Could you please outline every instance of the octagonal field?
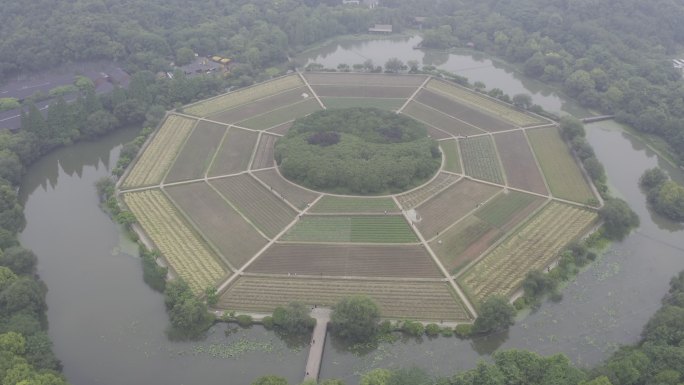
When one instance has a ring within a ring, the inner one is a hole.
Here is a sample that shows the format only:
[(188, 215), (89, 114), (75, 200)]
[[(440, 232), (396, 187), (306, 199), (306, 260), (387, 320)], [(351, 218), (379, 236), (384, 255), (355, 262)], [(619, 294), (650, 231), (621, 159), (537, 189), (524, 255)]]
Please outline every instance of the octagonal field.
[[(556, 260), (563, 247), (586, 232), (596, 222), (595, 191), (559, 134), (556, 123), (460, 86), (424, 75), (398, 75), (355, 73), (295, 73), (189, 105), (176, 112), (170, 112), (147, 142), (118, 185), (119, 200), (137, 217), (139, 234), (161, 251), (173, 274), (187, 280), (198, 295), (211, 286), (220, 288), (219, 309), (266, 312), (293, 299), (312, 304), (331, 304), (345, 295), (364, 293), (378, 301), (385, 317), (472, 322), (483, 299), (492, 294), (514, 295), (529, 269), (543, 269)], [(410, 190), (379, 196), (351, 196), (315, 191), (284, 178), (274, 157), (274, 147), (297, 120), (316, 112), (362, 106), (391, 111), (419, 122), (437, 143), (443, 157), (438, 172)]]

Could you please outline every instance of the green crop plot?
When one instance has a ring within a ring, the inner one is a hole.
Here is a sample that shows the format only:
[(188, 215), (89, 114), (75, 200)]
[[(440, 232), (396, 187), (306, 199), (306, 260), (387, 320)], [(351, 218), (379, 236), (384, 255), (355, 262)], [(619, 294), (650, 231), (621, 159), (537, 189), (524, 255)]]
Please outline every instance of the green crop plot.
[(539, 162), (552, 194), (556, 197), (582, 203), (586, 203), (595, 198), (577, 163), (571, 154), (570, 150), (561, 137), (556, 127), (550, 127), (548, 128), (527, 130), (527, 133), (531, 144)]
[(497, 240), (501, 237), (502, 233), (484, 221), (472, 215), (469, 215), (458, 223), (430, 242), (430, 246), (443, 264), (449, 271), (453, 273), (457, 271), (480, 255)]
[(315, 98), (308, 98), (308, 99), (270, 111), (236, 123), (237, 126), (253, 129), (261, 130), (265, 130), (307, 115), (314, 112), (322, 109), (320, 105)]
[(330, 109), (336, 109), (358, 107), (370, 107), (393, 111), (399, 110), (404, 103), (406, 99), (384, 98), (351, 97), (322, 97), (321, 99), (324, 105)]
[(439, 321), (446, 320), (464, 322), (472, 319), (460, 300), (444, 282), (403, 281), (397, 282), (342, 279), (310, 279), (286, 277), (240, 277), (221, 297), (218, 307), (226, 309), (241, 309), (258, 312), (272, 312), (277, 306), (283, 306), (292, 301), (298, 301), (309, 304), (319, 304), (325, 306), (332, 306), (342, 298), (352, 295), (364, 294), (372, 298), (379, 306), (382, 316), (393, 318), (404, 318)]
[(544, 200), (543, 198), (515, 191), (509, 191), (498, 195), (484, 206), (473, 214), (496, 228), (502, 228), (512, 220), (517, 219), (519, 213), (523, 212), (527, 208), (531, 206), (538, 207)]
[(462, 139), (460, 143), (464, 164), (466, 174), (478, 179), (500, 184), (504, 184), (504, 180), (494, 144), (490, 136), (486, 135), (466, 139)]
[(309, 212), (314, 213), (370, 213), (397, 212), (399, 209), (391, 198), (360, 198), (325, 195), (313, 206)]
[(341, 242), (364, 243), (414, 243), (419, 241), (416, 236), (402, 216), (393, 215), (381, 216), (305, 216), (280, 239), (284, 241), (311, 242)]
[(297, 73), (258, 84), (196, 103), (185, 107), (184, 112), (198, 116), (206, 116), (263, 98), (274, 95), (287, 90), (304, 86), (303, 82)]
[(461, 173), (462, 169), (461, 164), (457, 142), (454, 140), (446, 140), (440, 142), (440, 146), (442, 150), (443, 154), (445, 158), (443, 169), (450, 172)]
[(505, 104), (499, 101), (479, 94), (470, 90), (434, 79), (427, 83), (427, 89), (436, 91), (448, 96), (460, 102), (464, 103), (491, 114), (518, 126), (526, 126), (548, 122), (540, 118), (515, 109), (510, 105)]
[(556, 202), (552, 202), (499, 245), (460, 276), (459, 281), (466, 289), (473, 300), (480, 301), (493, 294), (510, 295), (519, 288), (527, 272), (534, 269), (541, 270), (547, 266), (555, 259), (562, 248), (586, 231), (597, 219), (597, 214), (592, 211)]

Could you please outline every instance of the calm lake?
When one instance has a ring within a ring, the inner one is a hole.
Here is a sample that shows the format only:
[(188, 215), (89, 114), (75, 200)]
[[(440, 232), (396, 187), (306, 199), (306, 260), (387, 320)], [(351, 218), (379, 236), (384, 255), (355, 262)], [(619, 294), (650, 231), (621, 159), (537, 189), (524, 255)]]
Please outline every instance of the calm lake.
[[(142, 271), (135, 246), (99, 207), (93, 183), (111, 172), (122, 144), (134, 138), (136, 131), (128, 128), (94, 142), (82, 143), (54, 152), (33, 165), (23, 181), (21, 193), (26, 206), (27, 226), (20, 239), (38, 255), (38, 271), (48, 286), (50, 334), (69, 381), (75, 385), (98, 384), (249, 384), (256, 376), (273, 373), (284, 376), (294, 385), (302, 380), (307, 351), (259, 327), (231, 331), (223, 324), (212, 329), (207, 339), (199, 342), (172, 342), (164, 334), (168, 323), (162, 295), (149, 289), (142, 280)], [(601, 258), (586, 269), (563, 290), (563, 300), (558, 303), (545, 302), (538, 311), (521, 317), (508, 334), (473, 340), (450, 338), (400, 340), (359, 354), (329, 339), (326, 343), (321, 378), (342, 378), (349, 384), (357, 383), (359, 374), (376, 367), (420, 366), (436, 374), (446, 375), (474, 366), (478, 360), (485, 359), (496, 349), (522, 348), (545, 354), (564, 353), (580, 365), (588, 366), (606, 357), (617, 345), (637, 341), (643, 325), (658, 307), (671, 276), (684, 268), (684, 240), (682, 228), (648, 211), (645, 196), (636, 185), (643, 170), (659, 165), (681, 182), (683, 176), (611, 121), (587, 125), (588, 138), (605, 166), (613, 193), (626, 200), (641, 217), (641, 227), (624, 241), (613, 244)], [(412, 49), (421, 39), (403, 38), (368, 41), (336, 42), (297, 58), (301, 62), (317, 62), (333, 68), (339, 63), (356, 64), (370, 58), (378, 65), (393, 57), (437, 66), (503, 90), (510, 95), (527, 91), (544, 109), (583, 116), (588, 114), (539, 82), (527, 79), (506, 64), (473, 53), (451, 54)]]

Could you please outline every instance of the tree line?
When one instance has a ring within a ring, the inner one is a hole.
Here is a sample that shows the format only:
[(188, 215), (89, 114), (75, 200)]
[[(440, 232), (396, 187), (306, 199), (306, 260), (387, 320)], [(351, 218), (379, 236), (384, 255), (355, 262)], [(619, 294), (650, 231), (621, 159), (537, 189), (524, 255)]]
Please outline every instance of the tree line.
[(672, 146), (681, 165), (684, 154), (684, 85), (681, 72), (673, 67), (671, 59), (681, 52), (684, 39), (684, 26), (680, 21), (684, 15), (684, 4), (663, 0), (650, 1), (646, 3), (636, 0), (606, 1), (554, 1), (528, 0), (512, 2), (463, 0), (442, 2), (435, 6), (440, 15), (428, 19), (422, 46), (443, 49), (458, 47), (467, 47), (491, 53), (519, 65), (526, 75), (557, 86), (583, 106), (616, 115), (617, 120), (630, 125), (643, 132), (656, 134), (662, 137)]
[[(677, 276), (671, 279), (669, 293), (663, 298), (661, 308), (653, 315), (644, 328), (639, 342), (633, 345), (622, 346), (605, 361), (591, 368), (579, 368), (563, 354), (557, 354), (545, 357), (533, 352), (515, 349), (495, 352), (490, 360), (480, 362), (475, 368), (457, 373), (447, 377), (436, 377), (419, 367), (409, 367), (391, 370), (385, 369), (374, 369), (361, 376), (360, 385), (507, 385), (511, 384), (530, 385), (680, 385), (684, 379), (684, 271)], [(274, 375), (268, 375), (255, 380), (251, 385), (288, 385), (288, 380)], [(344, 385), (344, 381), (337, 379), (327, 379), (317, 383), (321, 385)], [(316, 385), (317, 381), (304, 381), (302, 385)]]

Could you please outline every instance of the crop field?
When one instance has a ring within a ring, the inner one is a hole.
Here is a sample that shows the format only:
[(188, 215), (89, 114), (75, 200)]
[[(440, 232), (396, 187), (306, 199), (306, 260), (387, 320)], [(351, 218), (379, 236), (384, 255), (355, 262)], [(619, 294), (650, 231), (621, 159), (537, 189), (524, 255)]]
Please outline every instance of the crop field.
[(546, 200), (540, 197), (515, 191), (508, 191), (498, 195), (482, 207), (477, 210), (474, 215), (493, 226), (505, 232), (509, 230), (516, 224), (523, 220), (533, 212), (537, 208), (541, 206)]
[(274, 147), (277, 137), (273, 135), (262, 134), (260, 138), (252, 164), (250, 169), (259, 169), (271, 167), (275, 166), (274, 155)]
[(475, 210), (478, 204), (485, 201), (502, 189), (497, 187), (464, 179), (451, 186), (416, 208), (420, 220), (416, 225), (426, 239), (430, 239), (436, 236), (447, 227), (466, 215), (471, 211)]
[(236, 123), (236, 125), (243, 127), (260, 130), (265, 130), (307, 115), (322, 109), (316, 98), (311, 97), (310, 98), (264, 113)]
[(427, 83), (426, 88), (442, 94), (447, 95), (459, 102), (466, 103), (471, 106), (492, 114), (517, 126), (521, 127), (547, 123), (549, 122), (545, 120), (518, 110), (506, 104), (479, 94), (470, 90), (438, 80), (432, 79)]
[(464, 139), (460, 140), (460, 147), (463, 158), (465, 173), (475, 178), (499, 184), (504, 184), (504, 180), (499, 161), (494, 144), (490, 136), (486, 135)]
[(471, 125), (446, 114), (436, 109), (429, 107), (414, 100), (412, 100), (402, 111), (402, 113), (424, 123), (449, 133), (455, 136), (466, 136), (484, 133), (485, 131)]
[(439, 173), (435, 178), (426, 185), (397, 196), (397, 199), (404, 210), (407, 210), (415, 207), (438, 192), (460, 179), (460, 177), (456, 175), (445, 173)]
[(283, 229), (296, 218), (296, 212), (278, 197), (249, 175), (242, 174), (237, 176), (213, 180), (209, 182), (227, 199), (236, 207), (238, 211), (246, 217), (257, 227), (269, 237), (274, 237)]
[(399, 208), (395, 204), (393, 199), (385, 197), (381, 198), (360, 198), (325, 195), (308, 211), (311, 213), (343, 213), (347, 214), (352, 213), (394, 213), (399, 212)]
[(314, 216), (302, 216), (298, 223), (285, 234), (280, 240), (298, 242), (329, 242), (374, 243), (417, 243), (418, 239), (403, 216), (396, 215), (366, 216)]
[(254, 228), (217, 193), (206, 182), (178, 185), (164, 188), (173, 200), (196, 226), (202, 234), (230, 263), (234, 268), (239, 268), (267, 243), (266, 239), (261, 236)]
[(270, 188), (272, 188), (274, 193), (289, 202), (294, 206), (300, 209), (304, 209), (309, 204), (315, 201), (315, 200), (320, 194), (303, 188), (290, 182), (285, 179), (274, 169), (258, 171), (253, 173), (255, 176)]
[(538, 167), (524, 133), (521, 131), (513, 131), (494, 135), (495, 143), (503, 165), (506, 174), (508, 185), (517, 188), (542, 194), (548, 194), (542, 174)]
[[(494, 292), (509, 296), (517, 290), (528, 271), (547, 267), (568, 243), (578, 238), (598, 220), (597, 211), (561, 201), (593, 202), (592, 186), (552, 122), (465, 88), (426, 76), (336, 72), (292, 74), (183, 107), (184, 112), (204, 119), (170, 113), (130, 169), (118, 192), (146, 235), (163, 254), (172, 272), (186, 280), (197, 295), (210, 286), (217, 286), (243, 266), (246, 270), (222, 291), (218, 307), (224, 310), (267, 312), (295, 300), (309, 304), (334, 305), (341, 297), (366, 293), (378, 303), (385, 317), (438, 321), (473, 321), (433, 258), (437, 257), (477, 307)], [(319, 193), (291, 182), (280, 175), (274, 157), (274, 143), (292, 127), (294, 120), (325, 108), (336, 109), (354, 107), (371, 107), (398, 112), (425, 124), (429, 136), (438, 141), (443, 158), (441, 170), (430, 181), (409, 191), (387, 196), (349, 196)]]
[(123, 183), (124, 188), (154, 185), (159, 184), (168, 170), (186, 139), (191, 133), (197, 120), (182, 117), (175, 115), (170, 115), (159, 129), (152, 140), (138, 159)]
[(276, 307), (286, 305), (290, 302), (297, 301), (312, 305), (331, 306), (344, 297), (360, 294), (369, 295), (380, 308), (382, 317), (416, 319), (438, 321), (469, 321), (471, 318), (464, 306), (445, 282), (401, 281), (403, 282), (339, 279), (310, 279), (287, 277), (280, 278), (268, 277), (239, 277), (220, 298), (218, 306), (223, 309), (237, 309), (256, 312), (272, 312)]
[(233, 123), (282, 107), (295, 103), (304, 99), (304, 94), (310, 93), (309, 87), (299, 87), (294, 89), (284, 91), (274, 95), (267, 96), (261, 99), (210, 115), (209, 119), (226, 123)]
[(415, 91), (417, 87), (385, 86), (367, 86), (355, 85), (351, 86), (335, 85), (316, 85), (311, 87), (319, 97), (344, 97), (367, 98), (381, 98), (400, 99), (407, 100)]
[(469, 215), (457, 224), (447, 230), (439, 236), (429, 243), (429, 245), (448, 271), (455, 273), (482, 254), (488, 248), (496, 242), (504, 233), (491, 226), (484, 221), (472, 215)]
[(169, 172), (165, 179), (166, 182), (172, 182), (202, 178), (208, 168), (221, 140), (226, 132), (226, 126), (200, 120), (178, 155)]
[(276, 243), (263, 254), (247, 269), (246, 273), (279, 274), (291, 274), (315, 276), (386, 277), (442, 278), (442, 275), (423, 246), (417, 245), (404, 245), (400, 246), (392, 245), (352, 245), (306, 244)]
[(527, 272), (535, 269), (542, 270), (556, 258), (563, 247), (586, 231), (596, 220), (598, 216), (595, 212), (576, 207), (555, 202), (551, 202), (538, 214), (533, 217), (522, 227), (460, 276), (459, 280), (473, 300), (480, 301), (493, 294), (511, 295), (521, 284)]
[(459, 153), (459, 149), (456, 140), (449, 140), (440, 142), (440, 147), (445, 158), (443, 168), (446, 172), (447, 171), (458, 173), (462, 173), (461, 163)]
[(215, 176), (232, 174), (247, 170), (258, 137), (258, 133), (231, 127), (223, 139), (221, 146), (216, 154), (211, 167), (207, 176)]
[(211, 250), (185, 222), (160, 190), (147, 190), (139, 192), (128, 193), (124, 195), (124, 201), (136, 217), (158, 249), (162, 252), (171, 267), (179, 276), (185, 280), (195, 293), (199, 293), (208, 287), (215, 285), (219, 279), (225, 276), (228, 271), (217, 259)]
[(267, 132), (280, 135), (285, 135), (290, 128), (293, 124), (293, 122), (287, 122), (285, 123), (284, 123), (268, 129)]
[(451, 116), (485, 131), (493, 132), (513, 129), (517, 127), (495, 116), (482, 112), (445, 95), (425, 89), (422, 89), (413, 100)]
[(383, 86), (395, 86), (418, 87), (425, 81), (426, 77), (421, 75), (394, 75), (372, 74), (350, 73), (303, 73), (304, 76), (310, 85), (334, 85), (353, 86), (351, 85), (364, 86), (374, 85)]
[(528, 130), (527, 134), (534, 150), (552, 194), (556, 197), (582, 203), (585, 203), (591, 199), (595, 198), (574, 157), (571, 155), (570, 150), (561, 137), (556, 127)]
[(374, 98), (343, 97), (322, 97), (321, 100), (328, 109), (337, 109), (357, 107), (369, 107), (392, 111), (398, 110), (404, 104), (405, 99)]
[(304, 84), (301, 79), (296, 73), (291, 75), (279, 78), (263, 83), (258, 84), (196, 103), (186, 107), (183, 112), (202, 117), (214, 114), (220, 111), (224, 110), (275, 94), (287, 90), (304, 86)]

